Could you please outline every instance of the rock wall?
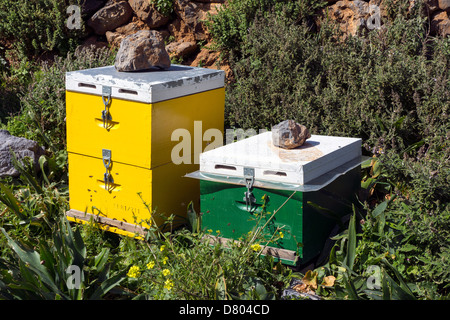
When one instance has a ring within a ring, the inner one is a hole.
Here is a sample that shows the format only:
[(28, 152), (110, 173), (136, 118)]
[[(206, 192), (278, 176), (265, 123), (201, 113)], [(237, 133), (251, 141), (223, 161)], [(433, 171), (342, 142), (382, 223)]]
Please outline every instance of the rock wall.
[(227, 64), (218, 62), (219, 53), (211, 50), (211, 38), (205, 24), (209, 14), (215, 14), (220, 7), (224, 5), (227, 0), (174, 0), (174, 12), (168, 17), (161, 14), (151, 5), (149, 0), (81, 0), (82, 14), (89, 35), (81, 47), (93, 45), (99, 47), (110, 45), (118, 48), (125, 37), (141, 30), (158, 30), (167, 42), (166, 49), (171, 58), (183, 64), (224, 69), (228, 75), (230, 70)]
[[(328, 19), (335, 20), (339, 25), (341, 30), (346, 34), (357, 35), (362, 31), (383, 28), (383, 21), (386, 16), (385, 0), (348, 0), (332, 1), (328, 0), (329, 4), (320, 14), (321, 19)], [(429, 16), (430, 26), (430, 33), (433, 35), (446, 36), (450, 35), (450, 0), (424, 0), (425, 4), (424, 13)], [(409, 0), (409, 9), (413, 8), (416, 4), (416, 0)]]
[[(229, 76), (230, 69), (225, 62), (219, 60), (219, 53), (211, 50), (211, 39), (205, 24), (208, 14), (213, 15), (230, 0), (174, 0), (174, 12), (168, 17), (161, 14), (151, 5), (149, 0), (82, 0), (82, 14), (87, 26), (88, 37), (83, 45), (108, 46), (119, 47), (124, 37), (140, 30), (159, 30), (167, 43), (166, 49), (171, 58), (187, 65), (224, 69)], [(383, 19), (386, 15), (384, 4), (384, 0), (328, 0), (328, 4), (322, 11), (316, 22), (319, 26), (323, 19), (335, 20), (346, 34), (357, 35), (362, 31), (383, 28)], [(450, 0), (425, 0), (427, 13), (429, 17), (431, 34), (445, 36), (450, 35)], [(415, 0), (410, 0), (410, 7), (415, 6)]]

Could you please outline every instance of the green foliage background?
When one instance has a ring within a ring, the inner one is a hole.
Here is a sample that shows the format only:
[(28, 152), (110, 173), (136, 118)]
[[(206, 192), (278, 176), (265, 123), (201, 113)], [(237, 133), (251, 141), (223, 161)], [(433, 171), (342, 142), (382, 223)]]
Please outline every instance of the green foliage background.
[(79, 6), (79, 0), (44, 0), (22, 1), (0, 0), (0, 38), (10, 40), (17, 51), (20, 57), (31, 55), (36, 55), (45, 51), (56, 51), (63, 54), (74, 49), (77, 44), (77, 38), (83, 34), (84, 25), (81, 30), (71, 30), (66, 27), (67, 14), (66, 11), (68, 6), (74, 4)]

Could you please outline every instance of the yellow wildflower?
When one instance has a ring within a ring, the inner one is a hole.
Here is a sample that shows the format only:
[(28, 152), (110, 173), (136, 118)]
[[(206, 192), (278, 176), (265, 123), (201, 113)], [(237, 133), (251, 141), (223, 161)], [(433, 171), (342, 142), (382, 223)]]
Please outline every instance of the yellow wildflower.
[(260, 244), (256, 243), (256, 244), (251, 245), (251, 249), (254, 251), (260, 251), (261, 249), (261, 248)]
[(165, 249), (167, 247), (164, 245), (163, 244), (160, 248), (160, 250), (162, 253)]
[(135, 266), (130, 267), (129, 272), (128, 270), (127, 276), (131, 278), (138, 278), (140, 275), (140, 271), (139, 266), (133, 265)]
[(279, 236), (281, 239), (285, 237), (284, 236), (283, 232), (280, 231), (279, 234)]
[(147, 265), (147, 269), (153, 269), (155, 265), (155, 262), (154, 261), (150, 261)]
[(173, 286), (174, 285), (172, 280), (171, 279), (167, 279), (164, 284), (164, 288), (168, 290), (171, 290)]
[(208, 233), (212, 233), (214, 231), (212, 229), (208, 229), (207, 231)]
[(164, 257), (162, 260), (162, 263), (165, 265), (167, 263), (168, 257)]
[(170, 270), (168, 269), (164, 269), (162, 272), (163, 276), (167, 277), (167, 276), (171, 274)]

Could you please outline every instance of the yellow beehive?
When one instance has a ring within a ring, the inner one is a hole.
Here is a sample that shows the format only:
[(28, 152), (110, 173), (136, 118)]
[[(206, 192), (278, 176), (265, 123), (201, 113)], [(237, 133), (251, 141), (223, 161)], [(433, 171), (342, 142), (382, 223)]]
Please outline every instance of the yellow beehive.
[[(185, 174), (198, 169), (198, 154), (194, 154), (195, 141), (201, 140), (201, 153), (207, 142), (202, 139), (203, 132), (209, 129), (219, 129), (223, 134), (224, 110), (224, 71), (173, 65), (169, 70), (152, 70), (144, 72), (117, 72), (113, 66), (70, 72), (66, 73), (66, 105), (67, 147), (69, 158), (69, 179), (70, 209), (66, 215), (70, 221), (84, 222), (94, 219), (107, 229), (120, 234), (131, 235), (143, 232), (154, 212), (155, 223), (160, 224), (159, 214), (185, 216), (189, 201), (199, 203), (199, 185), (195, 180), (183, 178)], [(190, 160), (180, 164), (172, 162), (172, 151), (179, 142), (171, 135), (178, 129), (186, 130), (191, 134), (190, 147), (182, 151), (189, 152)], [(201, 123), (201, 137), (194, 137), (195, 125)]]

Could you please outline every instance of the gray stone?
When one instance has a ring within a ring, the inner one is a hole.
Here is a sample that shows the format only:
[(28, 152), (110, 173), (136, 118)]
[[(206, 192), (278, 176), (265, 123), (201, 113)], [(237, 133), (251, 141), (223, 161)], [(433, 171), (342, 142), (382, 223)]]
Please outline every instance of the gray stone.
[(45, 153), (45, 150), (39, 146), (37, 142), (27, 139), (19, 137), (13, 136), (6, 130), (0, 130), (0, 177), (12, 176), (15, 177), (19, 175), (19, 171), (13, 166), (11, 151), (15, 154), (18, 160), (21, 160), (26, 157), (30, 157), (34, 162), (36, 169), (40, 168), (39, 167), (38, 163), (39, 157)]
[(121, 72), (144, 70), (156, 67), (163, 69), (167, 69), (171, 66), (170, 58), (165, 48), (164, 40), (162, 36), (158, 31), (152, 30), (142, 30), (123, 38), (116, 56), (115, 65), (116, 70)]
[(303, 145), (306, 140), (311, 137), (310, 133), (306, 127), (297, 123), (293, 120), (285, 120), (276, 125), (272, 127), (272, 141), (273, 145), (282, 148), (288, 149), (292, 149)]
[(104, 0), (81, 0), (80, 3), (81, 7), (81, 11), (82, 15), (85, 15), (90, 16), (99, 10), (104, 5), (106, 1)]
[(104, 7), (99, 10), (88, 20), (87, 25), (93, 29), (96, 34), (100, 35), (104, 35), (108, 31), (114, 30), (116, 28), (124, 24), (130, 20), (133, 14), (133, 11), (127, 1), (121, 1), (117, 2), (107, 3)]

